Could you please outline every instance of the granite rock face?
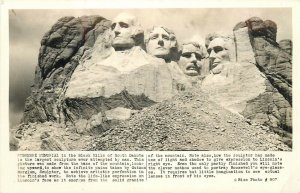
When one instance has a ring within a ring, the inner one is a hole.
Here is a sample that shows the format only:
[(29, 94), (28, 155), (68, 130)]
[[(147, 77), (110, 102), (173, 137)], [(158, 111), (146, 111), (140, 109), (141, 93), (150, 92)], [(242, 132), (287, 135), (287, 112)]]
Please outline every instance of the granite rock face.
[(279, 47), (283, 50), (290, 54), (291, 56), (292, 54), (292, 45), (293, 47), (292, 42), (293, 41), (286, 39), (284, 40), (279, 41)]
[(84, 16), (79, 18), (69, 17), (65, 17), (58, 20), (44, 36), (41, 42), (38, 64), (35, 73), (35, 78), (30, 97), (26, 101), (23, 119), (24, 123), (32, 122), (61, 121), (63, 118), (63, 114), (61, 106), (64, 95), (66, 85), (70, 79), (73, 72), (86, 50), (89, 50), (94, 45), (95, 39), (100, 35), (106, 34), (111, 22), (99, 16)]
[(237, 24), (234, 29), (237, 47), (237, 61), (242, 63), (245, 62), (252, 63), (264, 74), (265, 78), (264, 84), (266, 88), (264, 92), (262, 92), (256, 97), (249, 101), (245, 109), (241, 114), (247, 118), (258, 121), (272, 127), (272, 128), (292, 132), (292, 122), (291, 118), (292, 106), (292, 44), (290, 40), (284, 40), (279, 42), (279, 45), (276, 41), (277, 25), (272, 21), (268, 20), (264, 21), (256, 17), (255, 18), (251, 18), (244, 22)]
[(104, 114), (106, 111), (121, 107), (134, 110), (140, 110), (143, 108), (170, 98), (182, 90), (184, 90), (190, 85), (175, 62), (167, 63), (161, 59), (150, 56), (143, 50), (139, 47), (135, 47), (130, 50), (122, 52), (113, 51), (110, 56), (105, 59), (92, 63), (88, 60), (78, 66), (73, 74), (66, 91), (64, 107), (67, 114), (67, 118), (71, 121), (81, 118), (88, 119), (93, 115), (100, 112)]
[(94, 115), (101, 113), (105, 116), (105, 111), (120, 107), (136, 110), (138, 110), (171, 97), (179, 91), (185, 88), (185, 82), (184, 77), (175, 62), (166, 64), (164, 60), (149, 56), (144, 50), (137, 46), (124, 52), (115, 52), (111, 46), (112, 42), (112, 35), (109, 29), (111, 22), (99, 16), (85, 16), (80, 18), (68, 17), (60, 19), (42, 39), (39, 57), (39, 63), (36, 70), (36, 74), (31, 96), (27, 99), (23, 119), (23, 123), (51, 121), (65, 123), (69, 121), (75, 124), (77, 120), (82, 119), (88, 120)]
[(209, 94), (211, 100), (231, 111), (231, 112), (241, 114), (246, 108), (249, 102), (250, 101), (258, 96), (265, 91), (266, 87), (265, 82), (265, 77), (257, 68), (253, 63), (249, 63), (245, 62), (241, 63), (231, 63), (226, 64), (226, 68), (219, 74), (210, 74), (205, 77), (202, 83), (202, 90)]
[[(246, 27), (248, 27), (250, 33), (254, 36), (262, 36), (269, 41), (272, 42), (276, 43), (277, 26), (276, 23), (270, 20), (265, 20), (264, 22), (261, 18), (257, 17), (252, 17), (245, 21), (246, 25)], [(237, 29), (238, 28), (237, 26), (233, 29)], [(239, 28), (241, 27), (240, 25)]]
[(209, 101), (208, 97), (202, 92), (196, 92), (183, 92), (178, 95), (174, 96), (171, 100), (167, 100), (144, 109), (127, 120), (112, 129), (105, 132), (91, 140), (87, 147), (87, 150), (101, 151), (104, 150), (118, 151), (122, 150), (133, 151), (187, 151), (234, 150), (238, 150), (242, 151), (246, 150), (277, 151), (289, 151), (292, 149), (282, 142), (282, 138), (267, 127), (250, 121), (227, 110), (213, 102)]
[[(128, 50), (116, 51), (112, 48), (111, 22), (99, 16), (84, 16), (79, 18), (69, 17), (62, 18), (43, 36), (31, 94), (26, 101), (22, 123), (11, 137), (11, 148), (22, 150), (168, 150), (290, 150), (292, 127), (292, 40), (276, 41), (277, 26), (275, 22), (254, 17), (239, 23), (233, 28), (233, 35), (223, 35), (212, 33), (206, 37), (206, 48), (214, 38), (225, 38), (230, 60), (227, 67), (226, 76), (213, 76), (210, 72), (210, 60), (206, 57), (202, 77), (191, 83), (179, 68), (177, 63), (150, 56), (142, 47), (136, 46)], [(242, 139), (241, 144), (237, 139)]]
[(229, 53), (230, 62), (226, 64), (221, 73), (215, 73), (212, 71), (205, 77), (202, 83), (202, 89), (209, 94), (211, 100), (224, 107), (232, 112), (240, 114), (249, 119), (268, 126), (288, 137), (292, 131), (292, 42), (289, 40), (283, 40), (278, 43), (276, 41), (277, 26), (275, 22), (268, 20), (264, 21), (256, 16), (245, 21), (238, 23), (233, 29), (234, 38), (233, 45), (229, 43), (230, 37), (216, 34), (209, 34), (206, 39), (206, 48), (214, 38), (222, 38), (226, 43), (224, 49)]

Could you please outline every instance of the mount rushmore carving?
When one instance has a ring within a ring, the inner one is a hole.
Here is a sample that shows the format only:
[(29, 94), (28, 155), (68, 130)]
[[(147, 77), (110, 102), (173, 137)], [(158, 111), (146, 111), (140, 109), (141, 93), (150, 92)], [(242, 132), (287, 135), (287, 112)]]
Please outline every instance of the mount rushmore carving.
[[(245, 143), (244, 147), (226, 146), (226, 150), (288, 150), (291, 146), (292, 120), (292, 44), (291, 40), (283, 40), (277, 43), (276, 39), (277, 25), (271, 20), (264, 21), (256, 17), (238, 23), (233, 29), (233, 34), (228, 36), (213, 33), (207, 35), (205, 45), (194, 42), (178, 43), (175, 32), (163, 26), (155, 26), (149, 30), (144, 30), (135, 16), (125, 13), (120, 13), (112, 22), (100, 16), (66, 17), (60, 19), (42, 39), (39, 57), (39, 63), (36, 68), (35, 79), (31, 94), (26, 101), (23, 119), (15, 134), (20, 141), (19, 148), (24, 149), (25, 143), (30, 142), (31, 138), (24, 137), (33, 124), (45, 124), (50, 127), (60, 128), (52, 133), (72, 128), (72, 132), (81, 135), (93, 133), (99, 135), (97, 145), (101, 144), (99, 149), (124, 150), (205, 150), (224, 150), (217, 145), (206, 148), (198, 142), (194, 144), (193, 148), (183, 142), (173, 146), (166, 142), (161, 146), (156, 146), (157, 139), (151, 139), (150, 146), (140, 145), (138, 149), (135, 145), (127, 146), (120, 146), (124, 132), (118, 130), (119, 127), (128, 128), (129, 136), (123, 138), (134, 144), (141, 140), (135, 128), (136, 124), (144, 123), (148, 115), (146, 111), (163, 106), (170, 101), (179, 101), (174, 106), (182, 104), (182, 110), (178, 106), (179, 112), (173, 112), (175, 117), (180, 118), (180, 112), (184, 112), (185, 103), (198, 103), (195, 108), (194, 115), (203, 107), (210, 109), (208, 113), (199, 115), (199, 123), (208, 128), (224, 119), (224, 113), (232, 116), (226, 120), (235, 119), (237, 127), (247, 127), (248, 131), (237, 130), (235, 135), (242, 137), (250, 131), (258, 131), (262, 128), (267, 128), (278, 134), (265, 134), (273, 137), (277, 144), (282, 143), (280, 147), (276, 148), (273, 143), (265, 142), (266, 146), (262, 147), (254, 146), (249, 142)], [(77, 149), (54, 134), (40, 140), (41, 149), (57, 150)], [(171, 136), (175, 126), (170, 121), (167, 131), (165, 140)], [(208, 114), (219, 117), (215, 120), (211, 118), (205, 118)], [(45, 126), (40, 126), (40, 133), (44, 132)], [(145, 119), (139, 116), (137, 112), (144, 114)], [(179, 125), (184, 131), (187, 125)], [(115, 144), (109, 144), (112, 140), (117, 140)], [(129, 125), (122, 125), (129, 119)], [(152, 129), (156, 128), (160, 124), (156, 123)], [(111, 132), (110, 141), (106, 138)], [(216, 105), (212, 110), (210, 104)], [(157, 113), (162, 117), (168, 115)], [(186, 102), (187, 96), (192, 98)], [(201, 132), (198, 130), (200, 140)], [(166, 109), (161, 108), (162, 113)], [(97, 149), (94, 145), (91, 149)], [(167, 107), (166, 112), (170, 113)], [(203, 123), (204, 118), (207, 122)]]

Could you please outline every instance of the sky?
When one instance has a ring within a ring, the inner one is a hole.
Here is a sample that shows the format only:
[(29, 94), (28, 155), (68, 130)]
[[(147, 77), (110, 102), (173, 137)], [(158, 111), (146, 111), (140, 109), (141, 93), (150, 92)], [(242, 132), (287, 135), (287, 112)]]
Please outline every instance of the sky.
[(246, 20), (251, 17), (256, 16), (266, 20), (271, 20), (277, 23), (277, 41), (284, 39), (292, 39), (292, 10), (289, 8), (257, 8), (253, 9), (239, 8), (230, 9), (228, 8), (210, 9), (206, 8), (198, 9), (92, 9), (94, 10), (86, 9), (80, 10), (70, 9), (66, 10), (52, 9), (37, 9), (33, 10), (27, 9), (15, 9), (9, 11), (9, 90), (10, 124), (13, 126), (19, 123), (23, 112), (25, 99), (30, 95), (30, 87), (33, 83), (35, 67), (37, 66), (40, 43), (43, 36), (59, 18), (66, 16), (72, 16), (79, 17), (85, 15), (99, 15), (111, 20), (120, 12), (127, 12), (137, 16), (143, 28), (146, 29), (156, 26), (164, 26), (174, 31), (179, 42), (188, 41), (198, 41), (203, 44), (206, 35), (213, 32), (232, 34), (232, 29), (238, 22)]

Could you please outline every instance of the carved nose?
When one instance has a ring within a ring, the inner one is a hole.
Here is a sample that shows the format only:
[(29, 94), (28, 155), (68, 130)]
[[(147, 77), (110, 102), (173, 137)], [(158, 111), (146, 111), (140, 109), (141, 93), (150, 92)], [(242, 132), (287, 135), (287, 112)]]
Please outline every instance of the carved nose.
[(120, 26), (117, 24), (114, 29), (115, 30), (113, 30), (116, 36), (120, 34)]
[(197, 59), (195, 55), (196, 54), (191, 54), (190, 61), (195, 64), (197, 63)]
[(121, 33), (117, 30), (114, 31), (115, 37), (119, 35)]
[(212, 48), (211, 54), (210, 52), (209, 58), (213, 58), (212, 59), (216, 58), (216, 54)]
[(162, 46), (164, 45), (164, 41), (161, 39), (159, 39), (158, 42), (159, 45)]

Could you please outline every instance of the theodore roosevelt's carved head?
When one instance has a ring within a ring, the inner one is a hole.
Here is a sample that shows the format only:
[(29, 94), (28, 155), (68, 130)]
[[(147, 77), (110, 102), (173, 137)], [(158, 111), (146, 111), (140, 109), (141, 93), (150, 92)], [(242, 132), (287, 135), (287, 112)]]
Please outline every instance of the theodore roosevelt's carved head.
[(187, 42), (189, 43), (184, 43), (181, 47), (180, 53), (180, 57), (178, 63), (178, 64), (180, 68), (184, 73), (185, 74), (189, 76), (195, 76), (200, 75), (200, 73), (202, 65), (202, 61), (205, 56), (205, 53), (202, 46), (196, 42)]

